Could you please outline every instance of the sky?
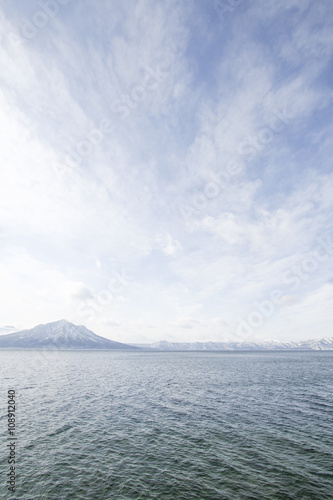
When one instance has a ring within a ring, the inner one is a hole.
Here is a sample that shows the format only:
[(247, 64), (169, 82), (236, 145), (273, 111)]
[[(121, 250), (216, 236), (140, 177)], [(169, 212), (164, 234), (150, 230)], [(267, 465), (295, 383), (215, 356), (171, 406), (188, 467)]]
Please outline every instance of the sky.
[(289, 341), (332, 336), (333, 302), (332, 160), (333, 156), (333, 3), (329, 0), (186, 0), (98, 0), (62, 0), (18, 1), (1, 0), (0, 87), (1, 167), (0, 198), (0, 335), (65, 318), (114, 341), (146, 343), (158, 341), (255, 341), (270, 339)]

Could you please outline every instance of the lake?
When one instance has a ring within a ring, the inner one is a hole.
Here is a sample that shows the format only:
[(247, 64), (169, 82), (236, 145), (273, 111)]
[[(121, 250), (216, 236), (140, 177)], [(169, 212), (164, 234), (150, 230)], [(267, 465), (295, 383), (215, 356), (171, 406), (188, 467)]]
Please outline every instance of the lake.
[[(333, 499), (333, 352), (158, 352), (136, 351), (2, 351), (0, 355), (1, 377), (1, 474), (0, 497), (6, 499), (38, 500), (43, 499), (171, 499), (197, 500), (240, 499)], [(7, 406), (8, 390), (15, 391), (15, 494), (7, 490), (9, 445)]]

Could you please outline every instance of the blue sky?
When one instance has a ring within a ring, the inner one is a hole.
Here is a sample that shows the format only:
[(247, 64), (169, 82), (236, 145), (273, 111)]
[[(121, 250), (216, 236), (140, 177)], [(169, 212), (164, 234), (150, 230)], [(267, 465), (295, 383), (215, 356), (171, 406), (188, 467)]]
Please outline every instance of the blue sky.
[(1, 307), (0, 328), (1, 334), (64, 318), (111, 339), (125, 342), (182, 341), (294, 340), (332, 336), (333, 262), (332, 202), (333, 5), (329, 0), (247, 1), (97, 1), (52, 0), (4, 2), (0, 2), (1, 43), (0, 54), (1, 81), (0, 290)]

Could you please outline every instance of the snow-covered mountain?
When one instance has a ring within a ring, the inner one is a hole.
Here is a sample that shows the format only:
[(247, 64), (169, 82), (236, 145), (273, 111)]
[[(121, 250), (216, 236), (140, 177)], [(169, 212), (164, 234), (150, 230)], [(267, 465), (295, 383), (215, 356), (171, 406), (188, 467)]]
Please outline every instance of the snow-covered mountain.
[(267, 340), (260, 342), (177, 342), (160, 341), (155, 343), (129, 345), (109, 340), (95, 334), (84, 326), (78, 326), (65, 320), (61, 320), (51, 323), (38, 325), (34, 328), (0, 336), (0, 348), (17, 348), (46, 349), (133, 349), (144, 348), (148, 349), (169, 351), (174, 350), (181, 351), (185, 351), (252, 350), (333, 350), (333, 337), (329, 338), (317, 339), (295, 342), (282, 342), (274, 340)]
[(0, 336), (0, 348), (4, 348), (59, 349), (136, 349), (136, 347), (106, 339), (93, 333), (84, 326), (78, 326), (65, 320), (61, 320), (55, 322), (39, 325), (31, 329), (17, 332), (6, 335)]
[(317, 339), (295, 342), (281, 342), (273, 340), (269, 340), (260, 342), (230, 342), (226, 343), (218, 342), (200, 342), (184, 343), (161, 341), (149, 344), (135, 344), (138, 346), (144, 348), (163, 350), (194, 351), (240, 350), (333, 350), (333, 337), (329, 338)]

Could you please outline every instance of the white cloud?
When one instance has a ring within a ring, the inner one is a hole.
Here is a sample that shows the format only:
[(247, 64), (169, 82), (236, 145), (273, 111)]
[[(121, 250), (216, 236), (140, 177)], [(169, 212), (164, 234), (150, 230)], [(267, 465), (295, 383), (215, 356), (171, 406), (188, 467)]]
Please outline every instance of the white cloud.
[(162, 250), (165, 254), (166, 255), (171, 257), (175, 257), (178, 251), (180, 251), (182, 248), (181, 244), (168, 233), (166, 236), (160, 235), (157, 236), (156, 240)]

